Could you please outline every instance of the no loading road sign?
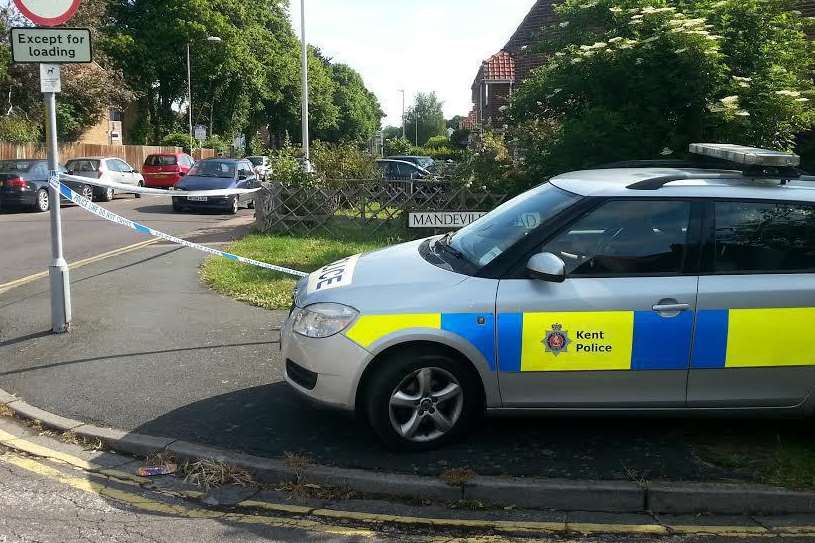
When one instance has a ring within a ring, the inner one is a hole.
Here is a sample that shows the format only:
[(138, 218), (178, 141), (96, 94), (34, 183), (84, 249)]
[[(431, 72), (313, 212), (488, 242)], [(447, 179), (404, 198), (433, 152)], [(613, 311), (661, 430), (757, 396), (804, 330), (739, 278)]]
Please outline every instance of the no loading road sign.
[(76, 13), (80, 5), (81, 0), (14, 0), (15, 5), (21, 11), (23, 15), (36, 24), (44, 26), (55, 26), (63, 24), (72, 18)]

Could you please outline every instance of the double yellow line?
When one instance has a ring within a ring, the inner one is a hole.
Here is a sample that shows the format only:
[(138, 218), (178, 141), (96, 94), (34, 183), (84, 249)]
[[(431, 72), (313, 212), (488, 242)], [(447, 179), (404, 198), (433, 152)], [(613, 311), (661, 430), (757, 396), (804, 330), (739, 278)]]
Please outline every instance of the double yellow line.
[[(252, 524), (283, 528), (295, 528), (319, 533), (352, 537), (374, 538), (377, 534), (374, 530), (388, 525), (403, 528), (430, 528), (451, 531), (498, 534), (478, 537), (471, 535), (460, 541), (488, 543), (506, 543), (522, 536), (525, 542), (536, 541), (531, 538), (555, 534), (573, 534), (588, 535), (617, 534), (662, 536), (679, 535), (707, 535), (723, 537), (744, 538), (791, 536), (815, 538), (815, 526), (793, 526), (771, 530), (760, 526), (711, 526), (644, 524), (500, 521), (492, 520), (414, 517), (327, 509), (249, 499), (237, 504), (237, 509), (254, 512), (221, 512), (189, 504), (182, 505), (167, 503), (148, 497), (145, 493), (152, 492), (158, 496), (202, 499), (204, 492), (160, 488), (151, 480), (122, 471), (107, 468), (0, 430), (0, 443), (15, 451), (0, 455), (0, 463), (9, 464), (75, 489), (105, 497), (149, 513), (165, 514), (187, 519), (211, 519), (240, 524)], [(84, 476), (59, 470), (43, 461), (26, 455), (31, 455), (85, 471)], [(450, 537), (430, 537), (428, 542), (457, 541)], [(121, 486), (134, 488), (139, 491), (121, 490)], [(372, 529), (354, 527), (369, 525)], [(334, 524), (338, 522), (350, 524), (346, 526)]]

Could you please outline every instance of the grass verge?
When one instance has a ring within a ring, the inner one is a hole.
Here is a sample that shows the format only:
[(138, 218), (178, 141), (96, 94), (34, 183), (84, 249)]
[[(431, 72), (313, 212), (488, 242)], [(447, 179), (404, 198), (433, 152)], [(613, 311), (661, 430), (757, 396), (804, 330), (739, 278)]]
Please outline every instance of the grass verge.
[[(400, 242), (400, 238), (372, 235), (363, 227), (356, 225), (348, 225), (344, 227), (336, 227), (336, 235), (279, 235), (251, 234), (231, 245), (228, 251), (238, 255), (309, 273), (346, 256), (369, 251)], [(205, 284), (219, 292), (243, 302), (269, 309), (288, 309), (292, 302), (291, 294), (296, 282), (292, 277), (252, 266), (236, 263), (217, 257), (211, 257), (202, 266), (201, 277)]]

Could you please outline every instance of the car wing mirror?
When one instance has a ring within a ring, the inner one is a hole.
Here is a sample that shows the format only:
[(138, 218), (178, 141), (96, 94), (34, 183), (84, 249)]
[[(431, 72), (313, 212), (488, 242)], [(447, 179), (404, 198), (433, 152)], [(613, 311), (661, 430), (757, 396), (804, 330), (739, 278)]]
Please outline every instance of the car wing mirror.
[(248, 178), (247, 174), (243, 173), (242, 173), (238, 175), (238, 179), (241, 180), (246, 180)]
[(566, 266), (563, 260), (559, 257), (552, 253), (545, 252), (537, 254), (531, 257), (527, 265), (527, 269), (531, 277), (549, 282), (558, 283), (563, 283), (566, 279)]

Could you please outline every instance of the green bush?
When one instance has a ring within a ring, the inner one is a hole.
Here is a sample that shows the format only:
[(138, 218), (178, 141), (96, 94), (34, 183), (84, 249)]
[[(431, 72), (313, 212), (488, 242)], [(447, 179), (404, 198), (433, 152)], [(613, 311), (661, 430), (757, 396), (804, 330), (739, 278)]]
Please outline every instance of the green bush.
[(212, 149), (218, 154), (225, 154), (229, 145), (221, 137), (217, 135), (213, 135), (204, 141), (202, 145), (205, 148)]
[(384, 144), (384, 156), (409, 155), (413, 151), (413, 145), (406, 139), (401, 137), (386, 140)]
[(5, 142), (19, 144), (35, 143), (41, 141), (41, 131), (40, 126), (24, 118), (12, 116), (0, 117), (0, 141)]
[(366, 151), (361, 150), (355, 143), (341, 143), (333, 144), (316, 141), (312, 146), (311, 160), (317, 174), (328, 179), (346, 179), (369, 180), (381, 177), (381, 173), (376, 165), (376, 158)]
[(170, 133), (161, 140), (161, 146), (170, 146), (181, 147), (186, 153), (190, 153), (193, 147), (198, 145), (196, 141), (187, 134), (177, 132), (173, 133)]
[(450, 144), (450, 140), (445, 136), (433, 136), (428, 140), (424, 146), (424, 148), (430, 149), (441, 148), (447, 148)]

